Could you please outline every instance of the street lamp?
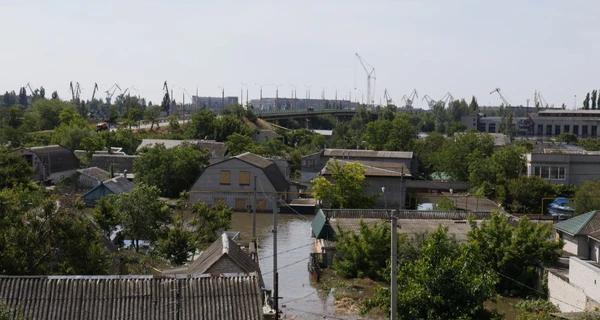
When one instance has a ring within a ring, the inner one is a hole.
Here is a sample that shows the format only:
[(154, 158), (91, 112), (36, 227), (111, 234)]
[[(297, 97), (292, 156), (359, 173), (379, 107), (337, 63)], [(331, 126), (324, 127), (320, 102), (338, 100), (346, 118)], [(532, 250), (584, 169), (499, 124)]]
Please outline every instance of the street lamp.
[(218, 89), (219, 87), (222, 91), (222, 104), (221, 109), (224, 109), (225, 107), (224, 92), (225, 84), (221, 85), (223, 86), (218, 86)]
[(275, 111), (278, 111), (279, 110), (278, 97), (278, 88), (283, 85), (279, 84), (280, 85), (275, 84), (270, 84), (270, 85), (275, 87), (276, 89), (275, 106)]
[(306, 85), (305, 84), (307, 95), (306, 97), (309, 101), (310, 99), (310, 90), (312, 86)]
[(262, 90), (263, 84), (256, 83), (254, 84), (260, 87), (260, 104), (259, 109), (262, 110), (263, 108), (262, 94)]
[(384, 199), (385, 209), (387, 213), (387, 202), (385, 194), (385, 187), (383, 187), (381, 188)]
[(293, 107), (291, 107), (295, 110), (296, 109), (297, 91), (297, 86), (292, 84), (288, 85), (292, 88), (291, 93), (291, 97), (293, 101)]
[(241, 90), (240, 98), (242, 106), (243, 106), (243, 88), (245, 85), (246, 89), (246, 104), (247, 106), (249, 102), (248, 97), (248, 86), (247, 84), (242, 82), (241, 85), (242, 85)]

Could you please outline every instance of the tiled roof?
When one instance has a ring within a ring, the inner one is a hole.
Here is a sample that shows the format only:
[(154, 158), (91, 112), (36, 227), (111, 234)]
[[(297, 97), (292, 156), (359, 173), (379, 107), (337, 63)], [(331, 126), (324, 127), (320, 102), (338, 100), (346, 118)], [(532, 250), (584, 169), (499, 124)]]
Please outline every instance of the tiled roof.
[(88, 176), (93, 179), (99, 181), (103, 181), (108, 179), (109, 177), (109, 172), (106, 171), (97, 167), (88, 167), (90, 168), (80, 169), (76, 171), (79, 173)]
[(554, 224), (554, 228), (561, 231), (565, 232), (574, 236), (579, 235), (587, 235), (595, 232), (600, 230), (600, 210), (595, 210), (572, 218), (558, 223)]
[(123, 173), (126, 169), (128, 173), (133, 173), (134, 162), (139, 156), (126, 155), (104, 154), (93, 154), (90, 164), (91, 167), (94, 166), (102, 169), (108, 172), (110, 172), (111, 165), (114, 165), (114, 173)]
[(324, 149), (324, 156), (332, 157), (345, 158), (386, 158), (409, 159), (413, 159), (413, 152), (395, 151), (379, 151), (371, 150), (349, 149)]
[(247, 273), (251, 273), (256, 272), (262, 285), (262, 278), (258, 264), (232, 240), (228, 237), (227, 233), (223, 233), (220, 238), (211, 244), (195, 261), (191, 263), (187, 269), (187, 274), (195, 274), (210, 273), (214, 271), (210, 268), (222, 259), (229, 259), (238, 267)]
[(122, 176), (118, 176), (114, 178), (107, 180), (103, 182), (104, 186), (112, 192), (117, 195), (124, 192), (128, 192), (135, 188), (135, 184), (134, 184), (126, 178)]
[(158, 139), (143, 139), (141, 143), (138, 147), (136, 151), (139, 152), (142, 148), (147, 147), (152, 147), (157, 144), (163, 144), (167, 149), (175, 147), (182, 145), (187, 144), (193, 145), (198, 147), (208, 149), (212, 157), (222, 157), (226, 154), (227, 148), (226, 144), (222, 142), (217, 142), (213, 140), (180, 140)]
[(126, 319), (132, 320), (151, 319), (181, 320), (190, 319), (263, 319), (263, 294), (256, 275), (225, 274), (227, 275), (165, 276), (158, 277), (148, 276), (35, 276), (31, 277), (13, 276), (0, 276), (0, 299), (6, 300), (10, 308), (20, 306), (29, 319), (59, 319), (64, 320), (87, 319), (91, 320)]
[(79, 168), (79, 160), (71, 150), (65, 147), (58, 145), (52, 145), (48, 146), (44, 146), (25, 148), (20, 148), (10, 153), (22, 154), (24, 150), (26, 150), (36, 154), (46, 166), (50, 174), (64, 171), (75, 170)]

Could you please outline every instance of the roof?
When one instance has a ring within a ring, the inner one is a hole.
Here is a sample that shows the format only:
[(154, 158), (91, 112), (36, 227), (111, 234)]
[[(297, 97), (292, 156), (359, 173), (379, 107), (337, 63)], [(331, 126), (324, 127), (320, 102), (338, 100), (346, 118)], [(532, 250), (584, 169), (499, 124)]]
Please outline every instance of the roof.
[(311, 222), (311, 228), (314, 235), (318, 239), (334, 239), (334, 231), (331, 226), (328, 222), (326, 217), (323, 211), (319, 210)]
[(274, 163), (274, 162), (270, 160), (255, 154), (248, 152), (241, 154), (233, 157), (248, 163), (260, 168), (265, 168)]
[(90, 167), (94, 166), (102, 169), (108, 172), (110, 172), (111, 165), (115, 165), (113, 167), (114, 173), (123, 173), (126, 169), (128, 173), (133, 173), (134, 162), (139, 156), (131, 155), (103, 154), (97, 154), (93, 154), (90, 163)]
[[(595, 319), (600, 316), (600, 312), (596, 311), (590, 311), (588, 312), (573, 312), (557, 313), (553, 313), (549, 314), (554, 318), (561, 319)], [(590, 316), (590, 318), (586, 318), (583, 316)]]
[(108, 189), (115, 194), (119, 194), (124, 192), (128, 192), (135, 188), (137, 186), (123, 176), (118, 176), (111, 179), (107, 180), (103, 182), (104, 186)]
[(79, 160), (71, 150), (65, 147), (58, 145), (51, 145), (47, 146), (42, 146), (26, 148), (20, 148), (11, 152), (11, 153), (22, 154), (26, 151), (36, 154), (46, 166), (49, 174), (71, 170), (75, 170), (79, 168)]
[(263, 294), (256, 275), (225, 274), (221, 275), (171, 276), (37, 276), (30, 277), (18, 276), (0, 276), (0, 298), (6, 300), (10, 308), (19, 305), (32, 320), (41, 319), (61, 319), (65, 320), (86, 319), (174, 319), (263, 319)]
[(99, 181), (103, 181), (108, 179), (110, 174), (106, 171), (97, 167), (88, 167), (90, 168), (86, 168), (77, 170), (77, 172), (83, 175), (85, 175), (95, 180)]
[(226, 144), (222, 142), (217, 142), (213, 140), (197, 140), (193, 139), (187, 140), (181, 140), (159, 139), (143, 139), (141, 143), (135, 151), (138, 152), (145, 147), (152, 147), (157, 144), (162, 144), (168, 149), (179, 146), (187, 144), (195, 146), (199, 148), (203, 148), (208, 149), (212, 157), (222, 157), (226, 154), (227, 148)]
[(371, 150), (349, 149), (324, 149), (324, 156), (344, 158), (344, 157), (351, 158), (355, 158), (359, 157), (364, 158), (385, 158), (408, 159), (413, 159), (413, 152), (395, 151), (381, 151)]
[(332, 136), (333, 132), (333, 130), (326, 130), (312, 129), (313, 132), (320, 135), (327, 136)]
[[(248, 152), (232, 157), (240, 160), (257, 167), (263, 169), (263, 170), (273, 186), (278, 192), (285, 191), (289, 187), (289, 183), (274, 161), (268, 159), (252, 153)], [(230, 158), (223, 161), (227, 161), (233, 158)]]
[(232, 240), (228, 237), (227, 233), (223, 233), (220, 237), (207, 248), (196, 260), (191, 263), (187, 269), (187, 274), (200, 274), (210, 272), (210, 268), (223, 258), (228, 258), (246, 273), (256, 272), (262, 285), (262, 278), (259, 265), (245, 252)]
[(574, 236), (579, 235), (587, 235), (595, 232), (596, 231), (600, 230), (600, 210), (596, 210), (583, 214), (579, 215), (570, 219), (559, 222), (554, 224), (554, 228), (561, 231), (565, 232)]
[(274, 131), (273, 130), (265, 129), (261, 129), (258, 133), (264, 134), (267, 137), (273, 139), (278, 139), (282, 138), (282, 136)]
[[(333, 158), (328, 160), (328, 162), (333, 162), (337, 160), (339, 164), (344, 165), (349, 163), (358, 162), (362, 165), (365, 170), (365, 176), (380, 177), (411, 177), (410, 171), (408, 167), (403, 163), (391, 162), (375, 161), (353, 160), (349, 160), (335, 159)], [(321, 169), (321, 174), (325, 175), (329, 175), (332, 173), (327, 169), (326, 165), (322, 171)]]

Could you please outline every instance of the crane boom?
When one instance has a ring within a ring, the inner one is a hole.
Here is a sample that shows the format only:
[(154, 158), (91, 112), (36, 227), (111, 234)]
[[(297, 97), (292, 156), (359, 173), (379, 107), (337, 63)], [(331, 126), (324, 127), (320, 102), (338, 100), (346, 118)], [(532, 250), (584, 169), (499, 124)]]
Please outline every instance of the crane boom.
[(98, 90), (98, 86), (97, 83), (95, 83), (93, 91), (92, 98), (91, 100), (93, 101), (95, 96), (96, 91)]
[(405, 107), (409, 109), (410, 109), (413, 107), (413, 103), (415, 99), (418, 99), (418, 94), (416, 89), (415, 88), (407, 98), (406, 97), (405, 103)]
[(387, 89), (385, 89), (384, 92), (384, 97), (386, 101), (386, 104), (389, 105), (393, 105), (393, 101)]
[[(376, 76), (375, 73), (375, 68), (373, 67), (367, 62), (357, 53), (355, 53), (356, 56), (358, 60), (361, 64), (367, 76), (367, 104), (371, 106), (372, 108), (374, 105), (374, 96)], [(373, 86), (371, 86), (371, 82), (373, 82)], [(366, 67), (369, 66), (370, 70)]]
[(511, 106), (507, 99), (504, 97), (500, 90), (500, 88), (497, 88), (490, 92), (490, 94), (494, 94), (492, 93), (497, 92), (499, 96), (503, 102), (506, 108)]
[(425, 94), (422, 99), (422, 100), (426, 100), (427, 103), (430, 109), (436, 104), (436, 101), (426, 94)]
[(34, 92), (34, 91), (31, 87), (29, 81), (26, 85), (26, 87), (28, 87), (31, 93), (31, 94), (33, 98)]
[(121, 89), (119, 85), (115, 83), (115, 84), (108, 89), (105, 93), (107, 94), (106, 101), (107, 104), (110, 104), (113, 96), (117, 89), (120, 91), (121, 91)]

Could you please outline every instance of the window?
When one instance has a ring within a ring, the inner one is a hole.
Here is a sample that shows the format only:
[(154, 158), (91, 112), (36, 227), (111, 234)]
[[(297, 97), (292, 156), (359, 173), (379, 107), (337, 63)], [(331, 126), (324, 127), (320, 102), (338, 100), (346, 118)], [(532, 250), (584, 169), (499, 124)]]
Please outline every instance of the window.
[(246, 210), (246, 202), (244, 198), (237, 198), (239, 199), (235, 199), (235, 210), (238, 211), (242, 211)]
[(575, 135), (579, 135), (579, 126), (577, 125), (573, 125), (573, 132)]
[(598, 127), (594, 125), (595, 126), (591, 126), (591, 136), (594, 138), (598, 137), (597, 136), (597, 131)]
[(582, 135), (583, 137), (587, 137), (588, 133), (588, 126), (582, 126)]
[(561, 127), (560, 125), (556, 125), (555, 128), (555, 135), (560, 135), (560, 131)]
[(546, 128), (546, 135), (551, 135), (552, 133), (552, 125), (547, 125)]
[(539, 124), (541, 125), (538, 125), (537, 133), (538, 135), (542, 135), (543, 133), (543, 125)]
[(564, 131), (565, 133), (569, 132), (570, 128), (570, 126), (568, 125), (564, 125)]
[(223, 185), (229, 185), (230, 183), (230, 174), (231, 172), (227, 170), (221, 170), (220, 173), (220, 184)]
[(248, 171), (241, 171), (239, 175), (239, 185), (250, 185), (250, 172)]
[(557, 180), (564, 180), (565, 178), (565, 172), (566, 172), (564, 167), (556, 167), (542, 166), (538, 166), (540, 167), (535, 167), (534, 171), (534, 175), (537, 176), (541, 177), (542, 179)]
[(488, 132), (491, 133), (496, 133), (496, 127), (495, 123), (491, 123), (489, 124), (488, 125)]

